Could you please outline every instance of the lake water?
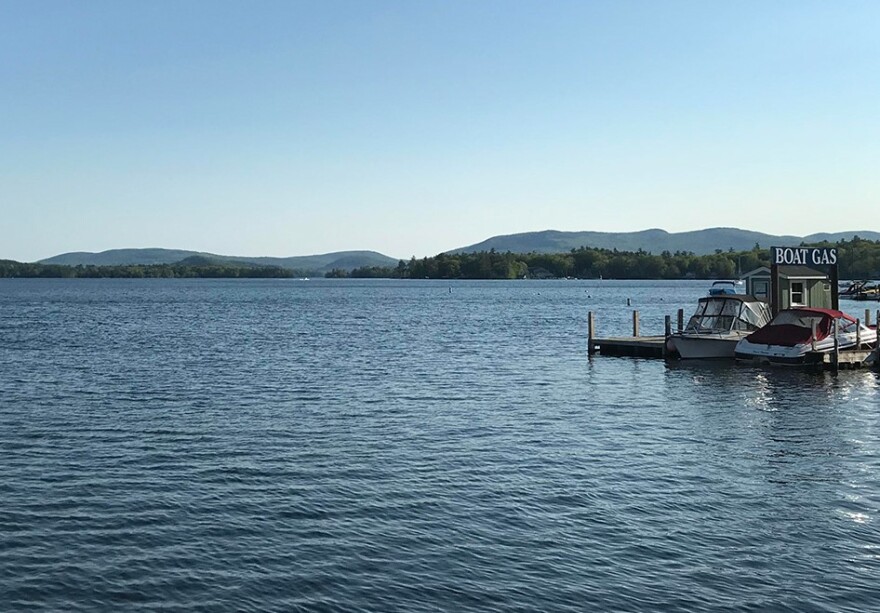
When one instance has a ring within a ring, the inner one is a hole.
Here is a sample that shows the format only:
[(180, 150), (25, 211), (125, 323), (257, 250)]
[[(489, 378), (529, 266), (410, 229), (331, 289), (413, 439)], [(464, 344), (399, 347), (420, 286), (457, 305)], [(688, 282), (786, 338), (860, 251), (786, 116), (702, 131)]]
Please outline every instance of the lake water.
[(723, 364), (691, 364), (586, 355), (586, 317), (594, 310), (601, 334), (628, 334), (633, 307), (641, 310), (643, 333), (662, 333), (663, 317), (683, 306), (689, 314), (708, 283), (580, 281), (462, 282), (317, 280), (1, 280), (0, 285), (0, 610), (7, 611), (783, 611), (877, 611), (880, 605), (880, 381), (871, 371), (815, 374)]

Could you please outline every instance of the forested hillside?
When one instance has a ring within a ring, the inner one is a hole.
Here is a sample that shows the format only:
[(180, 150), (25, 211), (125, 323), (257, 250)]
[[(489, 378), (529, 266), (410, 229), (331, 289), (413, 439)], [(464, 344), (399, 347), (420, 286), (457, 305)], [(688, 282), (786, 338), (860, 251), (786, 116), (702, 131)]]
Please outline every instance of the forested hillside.
[[(735, 278), (741, 273), (769, 264), (769, 250), (756, 246), (749, 250), (739, 251), (723, 251), (719, 249), (709, 255), (697, 255), (691, 252), (662, 252), (656, 255), (645, 251), (621, 251), (613, 249), (582, 248), (556, 254), (499, 252), (494, 250), (471, 253), (450, 254), (442, 253), (436, 256), (402, 262), (395, 268), (382, 268), (376, 267), (356, 269), (347, 274), (343, 271), (335, 271), (327, 276), (436, 278), (443, 279), (499, 279), (564, 277), (622, 279)], [(813, 243), (813, 246), (837, 246), (840, 278), (875, 279), (880, 278), (880, 241), (862, 240), (857, 237), (851, 241), (825, 242)]]
[(804, 237), (785, 235), (773, 235), (734, 228), (710, 228), (694, 231), (671, 233), (661, 229), (653, 229), (634, 232), (567, 232), (551, 230), (492, 237), (477, 244), (449, 251), (448, 254), (488, 252), (493, 249), (498, 252), (529, 253), (565, 253), (579, 248), (612, 249), (635, 252), (644, 251), (658, 254), (664, 252), (688, 252), (700, 255), (712, 255), (716, 249), (740, 251), (750, 250), (755, 243), (764, 247), (777, 246), (794, 246), (804, 243), (835, 242), (842, 240), (851, 240), (857, 235), (863, 239), (880, 240), (880, 233), (867, 231), (817, 234)]

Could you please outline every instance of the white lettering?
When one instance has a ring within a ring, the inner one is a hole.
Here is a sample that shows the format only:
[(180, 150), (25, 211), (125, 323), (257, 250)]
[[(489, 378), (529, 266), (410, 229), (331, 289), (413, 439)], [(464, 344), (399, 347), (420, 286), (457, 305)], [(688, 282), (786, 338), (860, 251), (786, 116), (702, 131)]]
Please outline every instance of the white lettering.
[(777, 265), (807, 265), (811, 263), (814, 265), (837, 265), (837, 250), (834, 248), (783, 248), (775, 247), (772, 253), (773, 263)]
[(802, 265), (806, 264), (807, 250), (805, 249), (795, 249), (789, 248), (784, 250), (783, 260), (785, 264), (792, 265)]
[(774, 248), (774, 262), (777, 266), (784, 263), (784, 250), (781, 248)]

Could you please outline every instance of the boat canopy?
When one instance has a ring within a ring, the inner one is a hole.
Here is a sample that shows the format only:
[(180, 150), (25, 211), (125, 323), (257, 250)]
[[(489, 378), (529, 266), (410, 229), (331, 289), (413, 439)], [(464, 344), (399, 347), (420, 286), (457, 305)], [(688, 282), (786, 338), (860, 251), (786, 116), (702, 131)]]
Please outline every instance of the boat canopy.
[(685, 329), (685, 333), (697, 333), (711, 331), (753, 331), (767, 324), (771, 318), (771, 312), (768, 304), (750, 296), (742, 295), (717, 295), (700, 298), (696, 311), (689, 321)]
[(748, 336), (747, 339), (750, 343), (791, 347), (797, 345), (809, 343), (813, 340), (812, 328), (815, 321), (816, 331), (815, 340), (819, 341), (831, 335), (834, 319), (839, 321), (839, 332), (848, 332), (853, 330), (857, 324), (856, 320), (848, 315), (837, 310), (814, 308), (801, 308), (780, 311), (768, 325)]

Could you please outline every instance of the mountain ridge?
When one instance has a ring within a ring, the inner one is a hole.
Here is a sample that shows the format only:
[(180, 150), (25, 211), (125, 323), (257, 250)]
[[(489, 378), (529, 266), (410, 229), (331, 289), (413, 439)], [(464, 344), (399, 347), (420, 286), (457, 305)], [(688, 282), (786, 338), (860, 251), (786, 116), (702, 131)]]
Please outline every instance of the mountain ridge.
[[(748, 251), (758, 244), (762, 247), (777, 246), (789, 246), (827, 241), (850, 240), (855, 236), (871, 240), (880, 240), (880, 232), (864, 230), (829, 233), (816, 233), (805, 236), (775, 235), (729, 227), (719, 227), (674, 233), (658, 228), (629, 232), (566, 231), (546, 230), (494, 236), (475, 244), (446, 251), (447, 254), (469, 253), (494, 250), (498, 252), (529, 253), (563, 253), (582, 247), (616, 249), (622, 251), (645, 251), (657, 254), (664, 252), (692, 252), (698, 255), (710, 254), (718, 250)], [(364, 250), (352, 250), (305, 256), (276, 257), (264, 256), (228, 256), (190, 250), (155, 248), (133, 248), (91, 252), (81, 251), (64, 253), (37, 261), (42, 264), (110, 266), (127, 265), (175, 264), (187, 259), (197, 257), (221, 263), (251, 264), (261, 266), (274, 266), (309, 274), (322, 274), (335, 269), (349, 271), (363, 267), (396, 267), (399, 260), (374, 251)]]
[(261, 266), (275, 266), (286, 269), (312, 273), (325, 273), (337, 268), (348, 271), (361, 267), (369, 266), (392, 267), (398, 264), (398, 260), (374, 251), (345, 251), (305, 256), (278, 257), (260, 256), (256, 257), (219, 255), (210, 253), (187, 250), (156, 248), (133, 248), (131, 249), (115, 249), (98, 252), (68, 252), (40, 260), (36, 263), (74, 266), (81, 265), (107, 266), (176, 264), (191, 258), (198, 258), (222, 263), (243, 264), (251, 264)]
[(775, 235), (729, 227), (721, 227), (674, 233), (655, 228), (632, 232), (600, 232), (590, 231), (574, 232), (547, 230), (495, 236), (475, 244), (447, 251), (448, 254), (469, 253), (494, 250), (498, 252), (529, 253), (563, 253), (582, 247), (617, 249), (621, 251), (635, 251), (642, 250), (657, 254), (667, 251), (673, 252), (682, 251), (703, 255), (713, 253), (716, 249), (740, 251), (750, 250), (758, 243), (761, 247), (778, 246), (789, 246), (826, 241), (851, 240), (853, 236), (871, 240), (880, 240), (880, 233), (866, 230), (829, 233), (817, 233), (805, 236)]

